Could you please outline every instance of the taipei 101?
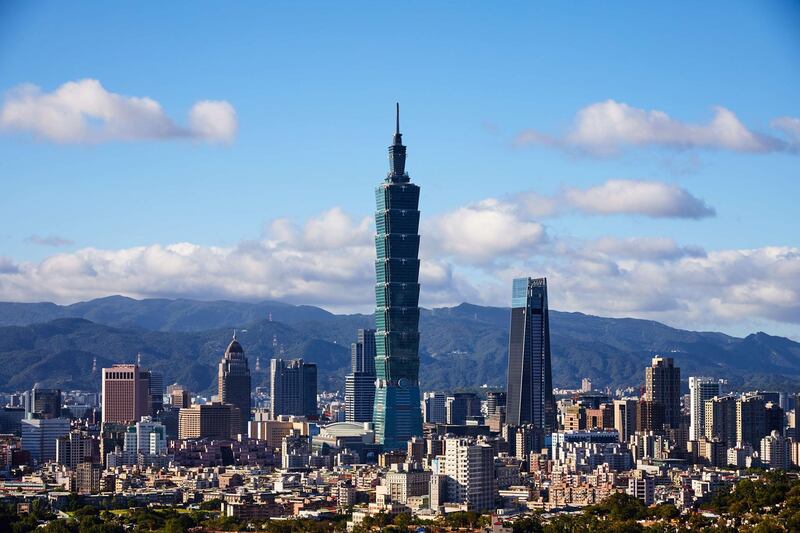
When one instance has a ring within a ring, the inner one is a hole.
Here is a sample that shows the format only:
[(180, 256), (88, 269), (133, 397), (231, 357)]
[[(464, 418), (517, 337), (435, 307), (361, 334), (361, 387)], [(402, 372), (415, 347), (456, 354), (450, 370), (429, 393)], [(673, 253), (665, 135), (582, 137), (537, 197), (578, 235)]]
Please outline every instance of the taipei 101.
[(800, 532), (800, 148), (800, 3), (792, 0), (541, 2), (482, 3), (271, 1), (77, 2), (0, 0), (0, 533), (390, 532), (395, 533)]

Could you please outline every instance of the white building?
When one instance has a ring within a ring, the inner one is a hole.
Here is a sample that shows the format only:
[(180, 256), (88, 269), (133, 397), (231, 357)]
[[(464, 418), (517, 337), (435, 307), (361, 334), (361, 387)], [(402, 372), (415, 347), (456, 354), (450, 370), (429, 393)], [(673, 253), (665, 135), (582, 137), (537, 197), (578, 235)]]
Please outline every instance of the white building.
[(784, 437), (777, 431), (773, 431), (770, 435), (765, 437), (761, 440), (760, 451), (760, 459), (763, 465), (775, 469), (788, 469), (789, 463), (789, 440)]
[(70, 423), (69, 419), (54, 418), (50, 419), (21, 419), (21, 425), (22, 447), (30, 453), (32, 460), (39, 464), (56, 459), (56, 442), (58, 438), (69, 434), (70, 430)]
[(442, 473), (447, 476), (448, 494), (448, 501), (456, 503), (465, 504), (468, 510), (477, 511), (485, 511), (494, 509), (495, 497), (494, 474), (494, 456), (492, 447), (487, 444), (462, 438), (447, 439), (445, 447), (445, 459)]
[(701, 437), (705, 435), (705, 402), (722, 394), (722, 385), (726, 382), (723, 380), (718, 380), (706, 377), (689, 377), (690, 401), (690, 415), (689, 440), (694, 441), (698, 441)]
[(655, 483), (653, 478), (645, 475), (629, 478), (626, 493), (643, 501), (646, 505), (650, 505), (654, 503)]

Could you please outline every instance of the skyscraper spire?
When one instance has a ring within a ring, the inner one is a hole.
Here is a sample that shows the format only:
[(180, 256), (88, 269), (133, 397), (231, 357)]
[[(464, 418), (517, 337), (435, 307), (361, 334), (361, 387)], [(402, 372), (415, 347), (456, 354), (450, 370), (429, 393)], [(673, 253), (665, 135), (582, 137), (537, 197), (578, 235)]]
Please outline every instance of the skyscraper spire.
[(399, 128), (399, 103), (396, 103), (396, 131), (393, 137), (393, 143), (389, 148), (390, 169), (385, 182), (396, 183), (405, 183), (411, 181), (405, 172), (406, 148), (402, 143), (402, 135)]

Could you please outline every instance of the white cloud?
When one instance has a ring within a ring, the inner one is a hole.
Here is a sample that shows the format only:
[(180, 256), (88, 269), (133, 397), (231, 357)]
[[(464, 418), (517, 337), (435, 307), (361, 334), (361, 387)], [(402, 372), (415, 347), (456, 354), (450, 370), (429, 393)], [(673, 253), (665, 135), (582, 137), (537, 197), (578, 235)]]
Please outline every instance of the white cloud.
[(792, 138), (797, 142), (800, 142), (800, 118), (794, 117), (784, 116), (776, 119), (771, 122), (771, 126), (774, 128), (784, 132), (788, 136)]
[(462, 207), (431, 219), (423, 228), (423, 246), (427, 249), (433, 249), (447, 257), (452, 257), (471, 263), (486, 263), (501, 257), (512, 255), (529, 255), (534, 253), (533, 248), (545, 239), (545, 231), (541, 224), (532, 220), (516, 202), (487, 199), (480, 202)]
[(637, 237), (627, 238), (603, 237), (589, 244), (588, 250), (619, 259), (671, 260), (675, 260), (684, 257), (702, 257), (706, 255), (705, 251), (700, 247), (694, 246), (680, 246), (674, 239), (663, 237)]
[(7, 93), (0, 112), (0, 130), (11, 132), (28, 132), (43, 140), (61, 143), (95, 143), (111, 141), (126, 141), (180, 138), (187, 138), (215, 142), (230, 142), (236, 134), (237, 122), (235, 110), (228, 102), (204, 100), (196, 103), (190, 110), (188, 127), (179, 126), (167, 116), (159, 103), (149, 97), (132, 97), (111, 92), (105, 89), (97, 79), (84, 79), (65, 83), (49, 93), (32, 84), (20, 85)]
[[(592, 104), (578, 111), (572, 127), (563, 138), (556, 138), (531, 129), (520, 132), (514, 141), (517, 146), (534, 145), (557, 145), (576, 148), (582, 151), (599, 155), (612, 155), (629, 146), (657, 146), (678, 149), (699, 148), (728, 150), (737, 152), (760, 153), (797, 149), (797, 145), (777, 137), (755, 132), (745, 126), (732, 111), (720, 106), (715, 107), (712, 119), (705, 123), (686, 123), (673, 118), (663, 111), (637, 108), (613, 99)], [(784, 119), (779, 119), (772, 127), (786, 131)]]
[[(800, 324), (800, 247), (781, 247), (708, 251), (661, 237), (607, 237), (583, 243), (567, 237), (545, 238), (544, 229), (524, 210), (524, 201), (487, 199), (432, 218), (423, 227), (421, 260), (422, 304), (428, 306), (451, 305), (463, 302), (507, 306), (510, 280), (518, 275), (548, 276), (552, 308), (608, 316), (649, 318), (692, 329), (768, 328), (772, 324)], [(321, 305), (335, 311), (370, 311), (374, 304), (374, 227), (370, 218), (356, 218), (335, 207), (299, 224), (283, 219), (272, 221), (261, 238), (226, 248), (183, 243), (106, 250), (90, 248), (53, 255), (38, 263), (17, 263), (9, 258), (0, 258), (0, 300), (73, 302), (112, 294), (146, 297), (224, 298), (246, 300), (275, 299), (291, 302)]]
[(564, 191), (564, 200), (574, 208), (589, 214), (636, 214), (652, 217), (701, 218), (715, 215), (715, 211), (704, 202), (693, 196), (686, 190), (674, 185), (655, 181), (633, 180), (610, 180), (600, 185), (586, 189), (569, 188)]
[(34, 233), (25, 239), (26, 242), (42, 246), (57, 247), (66, 246), (74, 243), (69, 239), (55, 235), (42, 236)]

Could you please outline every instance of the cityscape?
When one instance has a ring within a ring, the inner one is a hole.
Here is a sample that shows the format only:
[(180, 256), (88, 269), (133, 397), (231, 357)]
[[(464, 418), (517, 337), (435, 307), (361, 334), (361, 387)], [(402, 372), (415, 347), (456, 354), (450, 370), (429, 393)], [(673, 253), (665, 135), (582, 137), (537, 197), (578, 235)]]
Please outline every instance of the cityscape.
[[(622, 216), (624, 231), (650, 231), (662, 223), (707, 238), (698, 221), (716, 216), (716, 209), (673, 182), (615, 179), (584, 189), (563, 185), (551, 196), (528, 183), (518, 197), (497, 196), (442, 212), (440, 207), (463, 192), (417, 169), (447, 171), (433, 163), (440, 149), (477, 162), (482, 154), (459, 148), (459, 124), (448, 146), (428, 146), (432, 118), (406, 104), (400, 88), (376, 118), (385, 136), (343, 149), (355, 136), (337, 102), (319, 122), (342, 121), (343, 138), (334, 138), (327, 123), (303, 142), (321, 143), (319, 156), (307, 154), (326, 181), (287, 180), (286, 210), (304, 210), (309, 198), (345, 196), (370, 216), (356, 222), (336, 208), (300, 227), (287, 218), (274, 218), (262, 238), (228, 247), (184, 242), (111, 250), (37, 232), (12, 251), (11, 237), (1, 234), (0, 301), (0, 420), (0, 531), (58, 533), (269, 531), (530, 532), (800, 531), (800, 363), (797, 247), (763, 246), (773, 262), (758, 260), (731, 271), (713, 270), (731, 255), (742, 261), (756, 246), (745, 252), (677, 245), (673, 238), (618, 237), (590, 217)], [(186, 142), (180, 150), (227, 150), (250, 125), (228, 101), (202, 100), (192, 106), (186, 127), (172, 121), (155, 100), (109, 93), (96, 80), (82, 79), (47, 93), (29, 86), (8, 90), (0, 110), (0, 157), (11, 155), (8, 170), (17, 169), (16, 149), (33, 167), (33, 145), (51, 143), (70, 157), (93, 157), (107, 146), (120, 153), (136, 142)], [(498, 157), (499, 162), (527, 149), (561, 151), (579, 167), (592, 157), (601, 166), (624, 150), (676, 150), (662, 172), (683, 175), (703, 165), (693, 151), (742, 151), (746, 157), (781, 158), (792, 177), (800, 139), (800, 119), (787, 115), (771, 123), (781, 136), (752, 132), (721, 106), (710, 126), (685, 124), (658, 111), (637, 110), (611, 100), (577, 114), (575, 129), (561, 138), (526, 129)], [(209, 179), (202, 167), (218, 172), (217, 162), (183, 153), (177, 163), (200, 173), (195, 190), (176, 186), (160, 221), (133, 221), (157, 232), (175, 232), (171, 210), (189, 212)], [(344, 150), (354, 169), (380, 176), (369, 149), (388, 140), (388, 171), (367, 187), (340, 184), (332, 152)], [(262, 208), (253, 191), (232, 190), (227, 197), (212, 195), (222, 218), (237, 218)], [(391, 82), (406, 68), (399, 42), (386, 41)], [(137, 211), (137, 192), (120, 183), (113, 210)], [(157, 149), (127, 165), (169, 165), (175, 154)], [(576, 238), (532, 218), (560, 219), (593, 237)], [(114, 219), (102, 206), (88, 227), (101, 236)], [(18, 260), (37, 240), (61, 251)], [(770, 238), (783, 239), (786, 224), (774, 212), (762, 227), (781, 226)], [(46, 193), (35, 185), (26, 200), (41, 210)], [(64, 229), (83, 216), (71, 206), (60, 218)], [(17, 183), (4, 206), (12, 214), (23, 186)], [(709, 238), (727, 242), (736, 232), (732, 227)], [(260, 7), (279, 19), (289, 6)], [(24, 26), (21, 3), (6, 9)], [(134, 281), (133, 264), (155, 275)], [(456, 184), (467, 189), (476, 175), (459, 175)], [(609, 127), (609, 141), (585, 140)], [(800, 22), (800, 11), (788, 7), (781, 13)], [(617, 167), (644, 165), (642, 154)], [(783, 334), (747, 333), (753, 325)], [(483, 124), (487, 135), (496, 137), (499, 125)], [(530, 258), (563, 253), (557, 262)], [(607, 125), (629, 111), (629, 123)], [(603, 188), (596, 206), (586, 198)], [(781, 193), (796, 198), (797, 183)], [(735, 13), (759, 12), (737, 4)], [(0, 37), (0, 47), (16, 50)]]

